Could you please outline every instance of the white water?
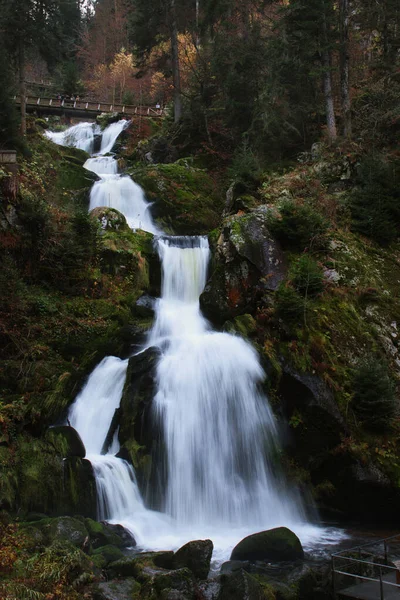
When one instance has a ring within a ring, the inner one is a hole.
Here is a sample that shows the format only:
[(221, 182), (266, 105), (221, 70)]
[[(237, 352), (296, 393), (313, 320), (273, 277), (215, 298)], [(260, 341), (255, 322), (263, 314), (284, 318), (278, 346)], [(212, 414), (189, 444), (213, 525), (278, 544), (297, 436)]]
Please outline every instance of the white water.
[(95, 135), (101, 134), (101, 129), (96, 123), (84, 122), (76, 125), (62, 132), (57, 132), (45, 131), (45, 135), (55, 143), (59, 145), (75, 147), (83, 150), (91, 154), (94, 152), (94, 141)]
[[(325, 544), (336, 543), (341, 536), (341, 531), (320, 528), (307, 523), (299, 496), (295, 490), (290, 491), (270, 458), (277, 455), (277, 438), (275, 422), (267, 400), (260, 390), (264, 375), (254, 348), (239, 337), (213, 331), (200, 312), (199, 298), (206, 281), (209, 252), (207, 238), (159, 238), (158, 246), (163, 272), (162, 297), (156, 302), (156, 319), (145, 346), (159, 345), (163, 352), (157, 371), (158, 390), (153, 402), (153, 418), (159, 422), (166, 448), (165, 465), (167, 479), (162, 512), (150, 511), (144, 504), (133, 469), (127, 462), (114, 456), (120, 448), (116, 435), (106, 456), (100, 455), (115, 409), (119, 406), (128, 362), (109, 356), (97, 366), (71, 408), (69, 418), (82, 437), (95, 473), (98, 497), (98, 518), (122, 524), (133, 533), (140, 547), (147, 549), (176, 549), (189, 540), (211, 538), (214, 543), (214, 560), (226, 560), (235, 544), (248, 534), (280, 525), (288, 526), (297, 533), (307, 551), (321, 538)], [(92, 189), (90, 207), (111, 206), (124, 213), (131, 227), (138, 227), (159, 234), (151, 219), (142, 189), (128, 177), (118, 175), (115, 158), (97, 156), (87, 161), (86, 167), (101, 176)], [(103, 140), (102, 147), (104, 153), (114, 145), (119, 128), (114, 124)], [(74, 132), (76, 143), (82, 142)]]
[(125, 215), (128, 225), (133, 229), (141, 229), (156, 234), (160, 233), (158, 229), (154, 224), (149, 209), (149, 205), (146, 201), (142, 188), (137, 184), (128, 176), (100, 174), (101, 179), (93, 185), (90, 195), (90, 203), (89, 210), (99, 207), (108, 207), (116, 209)]
[(117, 139), (122, 131), (127, 128), (131, 121), (123, 120), (110, 124), (104, 131), (102, 137), (102, 141), (100, 150), (99, 154), (102, 155), (106, 154), (111, 151)]

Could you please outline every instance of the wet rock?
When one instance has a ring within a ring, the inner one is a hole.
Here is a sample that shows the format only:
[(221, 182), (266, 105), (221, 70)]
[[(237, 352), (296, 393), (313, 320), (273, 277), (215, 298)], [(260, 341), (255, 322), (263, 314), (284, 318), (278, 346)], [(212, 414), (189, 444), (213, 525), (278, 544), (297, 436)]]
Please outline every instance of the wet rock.
[(257, 580), (243, 570), (236, 571), (231, 575), (221, 575), (220, 582), (221, 587), (218, 596), (218, 600), (265, 600), (266, 596), (265, 596), (263, 588)]
[(275, 562), (282, 561), (290, 561), (304, 558), (304, 552), (300, 541), (296, 535), (292, 531), (285, 527), (280, 527), (247, 536), (236, 545), (231, 554), (231, 560), (246, 560), (253, 561), (262, 560)]
[[(127, 371), (126, 380), (120, 404), (121, 413), (119, 435), (119, 440), (121, 444), (121, 451), (128, 455), (130, 461), (135, 467), (139, 483), (145, 489), (154, 490), (154, 497), (145, 498), (152, 508), (157, 508), (157, 498), (161, 497), (159, 486), (163, 487), (165, 483), (161, 481), (160, 472), (157, 468), (158, 460), (157, 453), (163, 451), (161, 444), (161, 435), (153, 419), (152, 404), (156, 390), (156, 369), (160, 356), (160, 348), (152, 347), (141, 353), (130, 358)], [(156, 465), (152, 463), (154, 456)]]
[(206, 316), (215, 322), (221, 323), (246, 312), (254, 312), (258, 298), (265, 296), (265, 291), (275, 291), (286, 275), (286, 261), (278, 242), (270, 236), (267, 226), (267, 207), (259, 207), (244, 215), (235, 215), (224, 220), (222, 232), (217, 241), (211, 264), (210, 277), (203, 293), (200, 298), (201, 307)]
[(282, 367), (282, 375), (278, 390), (279, 395), (286, 420), (290, 421), (294, 414), (299, 414), (299, 423), (292, 429), (291, 433), (295, 447), (296, 456), (306, 468), (313, 469), (319, 466), (320, 462), (324, 460), (327, 450), (332, 449), (340, 443), (342, 435), (346, 433), (347, 429), (344, 420), (339, 411), (332, 391), (319, 376), (297, 372), (289, 365), (285, 363)]
[(134, 539), (122, 525), (99, 522), (89, 518), (85, 519), (85, 525), (88, 531), (92, 548), (96, 549), (103, 546), (111, 545), (120, 548), (135, 546), (136, 543)]
[(154, 590), (159, 594), (161, 598), (165, 598), (171, 591), (178, 592), (187, 600), (195, 600), (195, 584), (192, 572), (188, 568), (183, 568), (170, 571), (145, 567), (142, 572), (139, 581), (144, 583), (142, 587), (144, 596), (152, 590)]
[(249, 565), (250, 565), (249, 561), (235, 560), (231, 560), (224, 562), (221, 566), (220, 572), (224, 575), (228, 575), (240, 570), (243, 569), (247, 571), (249, 569)]
[(97, 207), (90, 211), (90, 217), (98, 221), (102, 230), (107, 231), (128, 231), (129, 229), (125, 216), (120, 212), (116, 209), (107, 207)]
[(139, 298), (136, 302), (136, 313), (141, 317), (151, 317), (154, 315), (154, 311), (156, 299), (146, 294)]
[(123, 554), (121, 550), (117, 547), (108, 543), (107, 545), (96, 548), (93, 553), (94, 556), (99, 556), (103, 557), (104, 561), (104, 565), (105, 565), (123, 558)]
[(98, 583), (92, 590), (94, 600), (132, 600), (132, 598), (137, 597), (136, 594), (140, 592), (140, 585), (132, 577), (124, 580), (112, 580), (105, 582)]
[(75, 457), (68, 457), (63, 462), (63, 481), (62, 496), (60, 504), (57, 508), (58, 514), (65, 515), (80, 515), (95, 519), (97, 511), (97, 499), (96, 484), (92, 464), (88, 460)]
[(36, 526), (45, 536), (50, 543), (57, 542), (66, 542), (71, 544), (76, 547), (82, 548), (89, 536), (84, 523), (78, 519), (71, 517), (63, 516), (36, 522)]
[(189, 568), (198, 579), (206, 579), (210, 569), (210, 565), (213, 549), (213, 544), (211, 540), (207, 539), (208, 540), (197, 540), (189, 542), (179, 549), (175, 554), (174, 563), (177, 568), (185, 567)]
[(49, 429), (46, 434), (46, 438), (57, 450), (63, 457), (75, 457), (84, 458), (86, 454), (86, 450), (79, 434), (72, 426), (57, 426)]

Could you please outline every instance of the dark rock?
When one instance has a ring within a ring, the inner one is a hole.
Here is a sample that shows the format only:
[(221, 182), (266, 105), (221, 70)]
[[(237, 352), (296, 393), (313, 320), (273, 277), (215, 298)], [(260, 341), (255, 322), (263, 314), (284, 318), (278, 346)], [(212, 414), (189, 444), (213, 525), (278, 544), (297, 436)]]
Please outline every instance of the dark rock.
[(123, 558), (123, 554), (121, 550), (117, 547), (108, 543), (107, 545), (96, 548), (93, 553), (94, 556), (102, 556), (104, 559), (104, 563), (105, 565)]
[(219, 591), (218, 600), (265, 600), (265, 596), (263, 588), (257, 580), (243, 570), (240, 570), (231, 575), (221, 575), (220, 582), (221, 586)]
[(126, 529), (122, 525), (118, 524), (113, 524), (105, 522), (100, 523), (104, 527), (103, 531), (107, 532), (108, 536), (108, 542), (121, 548), (127, 548), (136, 546), (136, 541), (133, 535)]
[(210, 564), (213, 550), (213, 544), (211, 540), (207, 539), (208, 540), (197, 540), (189, 542), (182, 547), (175, 553), (174, 562), (176, 568), (186, 567), (189, 568), (198, 579), (207, 579), (210, 568)]
[(246, 560), (253, 561), (262, 560), (274, 562), (285, 561), (291, 561), (304, 558), (304, 552), (300, 540), (292, 531), (285, 527), (280, 527), (247, 536), (236, 545), (231, 554), (231, 560)]
[(31, 549), (37, 551), (41, 547), (46, 545), (46, 538), (44, 533), (39, 528), (29, 525), (22, 525), (25, 541), (24, 543), (26, 548)]
[(148, 295), (142, 295), (136, 302), (135, 307), (135, 312), (141, 317), (152, 317), (154, 314), (154, 307), (156, 300), (152, 297)]
[(102, 447), (101, 454), (106, 455), (108, 451), (111, 446), (116, 432), (120, 424), (120, 414), (121, 412), (119, 408), (116, 408), (109, 428), (104, 442)]
[(155, 553), (152, 560), (155, 566), (160, 567), (166, 569), (173, 569), (175, 565), (174, 562), (174, 551), (165, 551), (163, 552), (159, 552)]
[(93, 595), (94, 600), (131, 600), (136, 597), (140, 590), (140, 584), (131, 578), (129, 578), (122, 580), (112, 580), (105, 582), (98, 583), (91, 591)]
[(71, 544), (76, 547), (82, 548), (89, 536), (87, 529), (82, 521), (73, 517), (63, 516), (36, 522), (36, 526), (45, 536), (50, 543), (57, 542), (66, 542)]
[(139, 485), (144, 489), (150, 489), (154, 492), (154, 496), (145, 498), (152, 508), (159, 508), (157, 501), (162, 495), (161, 491), (164, 487), (165, 483), (160, 476), (162, 471), (157, 467), (161, 463), (162, 457), (157, 455), (163, 453), (161, 441), (161, 435), (153, 418), (152, 404), (156, 390), (156, 369), (160, 355), (160, 349), (152, 347), (130, 358), (127, 371), (126, 380), (120, 404), (121, 414), (119, 434), (119, 440), (121, 444), (121, 450), (129, 453), (130, 461), (135, 467)]
[(125, 216), (115, 208), (103, 207), (97, 207), (90, 211), (90, 217), (97, 220), (103, 230), (108, 231), (128, 231), (129, 227), (127, 222)]
[(147, 591), (154, 590), (161, 595), (165, 591), (175, 591), (179, 592), (188, 600), (195, 600), (195, 585), (192, 572), (188, 568), (183, 568), (169, 571), (158, 569), (153, 569), (149, 567), (145, 567), (143, 570), (139, 581), (145, 580), (143, 588), (144, 595)]
[(108, 545), (113, 545), (118, 547), (122, 547), (124, 545), (120, 536), (109, 530), (106, 523), (96, 521), (87, 517), (85, 520), (85, 525), (88, 531), (91, 545), (94, 550), (100, 547)]
[(63, 490), (61, 502), (58, 508), (58, 514), (80, 515), (95, 519), (97, 511), (97, 499), (96, 484), (92, 464), (88, 460), (75, 457), (68, 457), (63, 462)]
[(84, 458), (86, 454), (86, 450), (79, 434), (72, 426), (56, 426), (49, 429), (46, 434), (46, 438), (57, 450), (63, 457), (75, 457)]
[(220, 571), (222, 575), (229, 575), (233, 573), (242, 569), (246, 571), (250, 570), (249, 569), (249, 565), (250, 565), (249, 561), (235, 560), (231, 560), (224, 562), (221, 566)]
[(278, 390), (285, 418), (289, 422), (295, 412), (299, 413), (301, 421), (291, 432), (294, 441), (296, 457), (307, 469), (317, 468), (326, 457), (327, 452), (339, 444), (343, 435), (347, 430), (344, 420), (339, 411), (332, 391), (321, 378), (315, 375), (297, 372), (290, 366), (284, 363), (282, 367), (282, 374)]
[(223, 226), (223, 232), (218, 239), (211, 263), (211, 274), (204, 291), (200, 298), (201, 307), (205, 315), (213, 321), (220, 323), (233, 318), (242, 313), (255, 311), (258, 299), (264, 296), (266, 291), (275, 291), (286, 275), (286, 262), (282, 251), (278, 243), (270, 236), (267, 226), (267, 208), (259, 207), (244, 215), (237, 215), (225, 219)]

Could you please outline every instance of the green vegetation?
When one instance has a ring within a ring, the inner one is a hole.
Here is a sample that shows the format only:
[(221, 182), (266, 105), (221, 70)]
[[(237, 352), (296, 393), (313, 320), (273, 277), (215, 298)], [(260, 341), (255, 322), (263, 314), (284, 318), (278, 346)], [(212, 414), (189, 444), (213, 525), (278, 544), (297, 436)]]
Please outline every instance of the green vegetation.
[(269, 227), (272, 234), (281, 242), (283, 246), (294, 250), (301, 251), (306, 248), (314, 250), (317, 250), (326, 245), (326, 236), (328, 228), (328, 223), (321, 215), (311, 207), (307, 205), (300, 205), (291, 200), (285, 200), (278, 205), (279, 214), (270, 214), (269, 221)]
[(382, 431), (389, 429), (396, 414), (397, 408), (395, 393), (395, 384), (386, 365), (376, 358), (371, 356), (360, 363), (354, 371), (352, 382), (354, 393), (352, 401), (352, 406), (362, 425), (371, 430)]

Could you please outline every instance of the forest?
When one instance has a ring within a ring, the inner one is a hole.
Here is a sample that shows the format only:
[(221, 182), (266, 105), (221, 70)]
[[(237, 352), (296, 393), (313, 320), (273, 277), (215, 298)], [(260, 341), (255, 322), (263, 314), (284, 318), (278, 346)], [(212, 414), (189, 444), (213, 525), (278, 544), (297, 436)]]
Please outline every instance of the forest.
[(398, 590), (400, 467), (400, 4), (393, 0), (0, 0), (0, 318), (0, 600), (333, 600), (350, 597), (385, 599)]

